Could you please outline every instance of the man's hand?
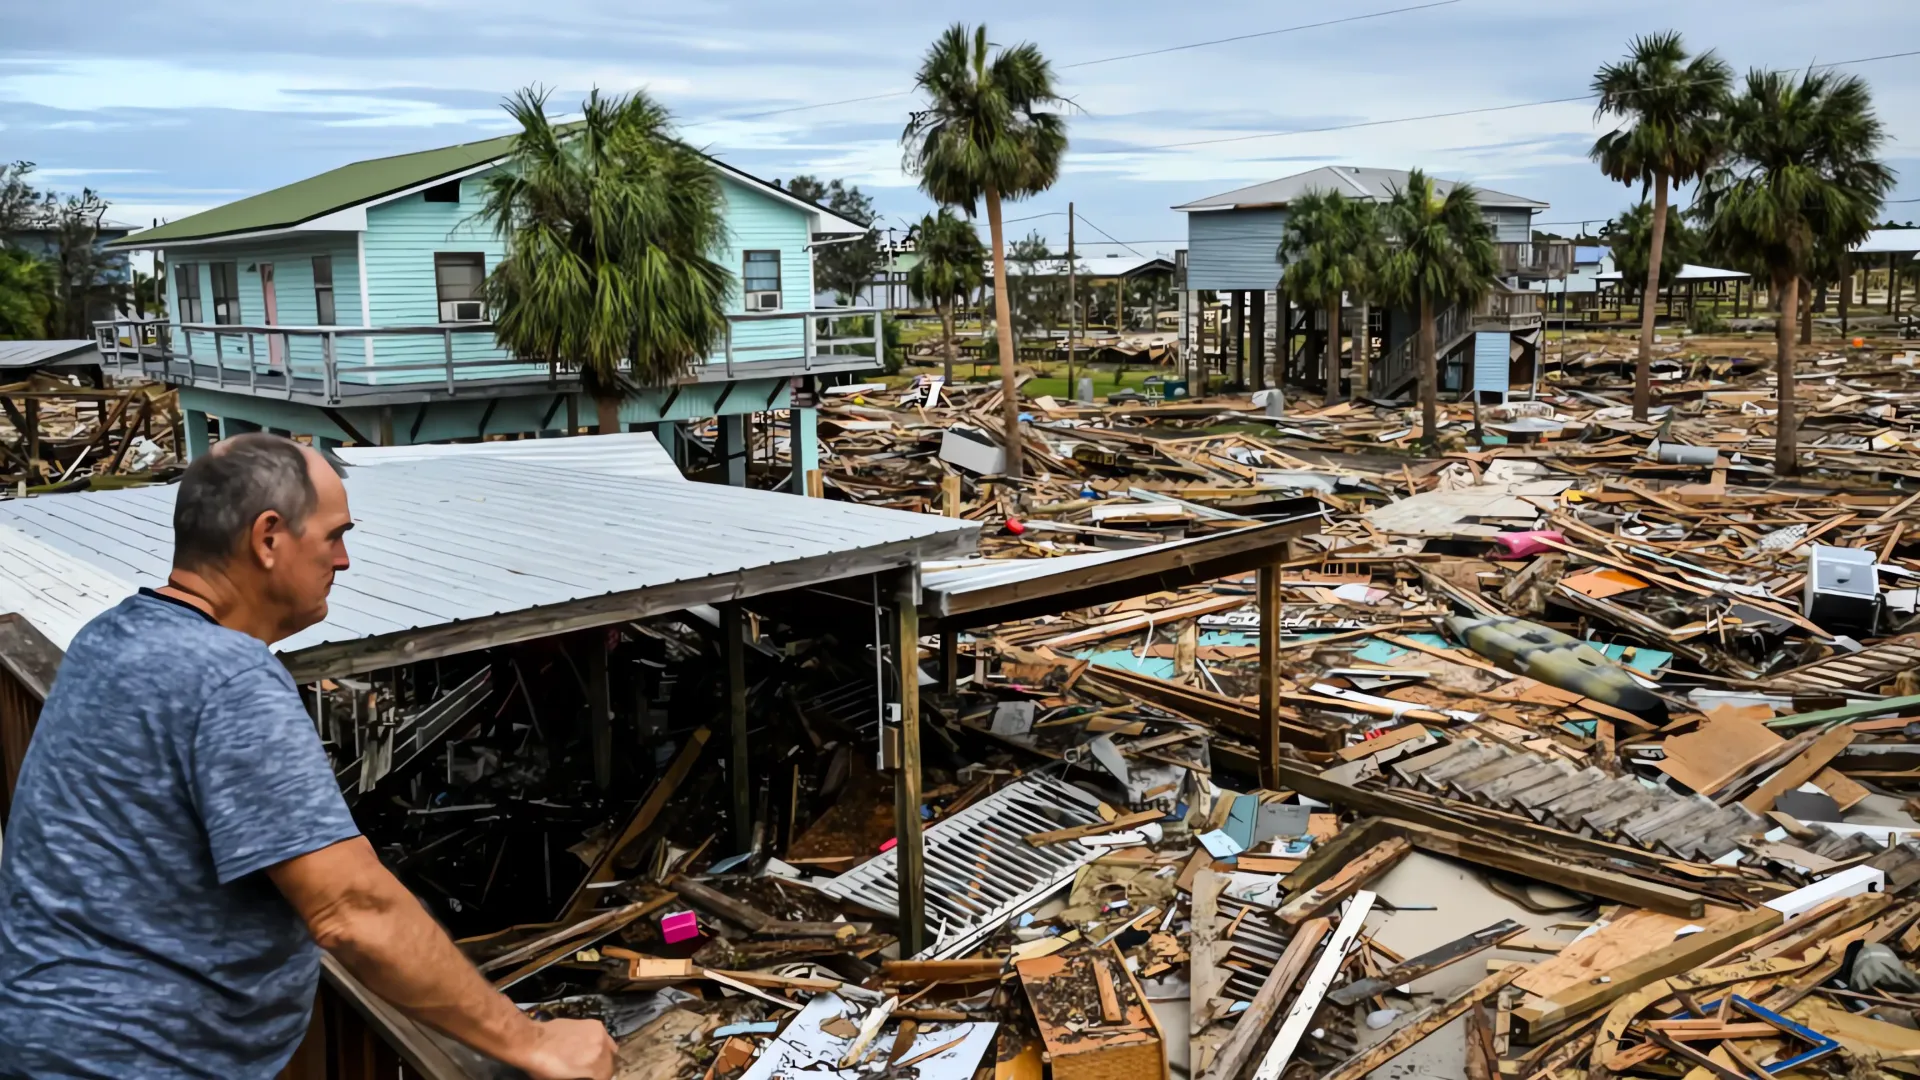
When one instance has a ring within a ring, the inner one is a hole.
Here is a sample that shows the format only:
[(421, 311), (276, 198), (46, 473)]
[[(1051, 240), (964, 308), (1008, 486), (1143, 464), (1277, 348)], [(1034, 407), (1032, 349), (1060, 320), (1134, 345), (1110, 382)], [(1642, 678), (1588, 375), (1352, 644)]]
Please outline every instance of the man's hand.
[(538, 1080), (610, 1080), (614, 1043), (598, 1021), (535, 1022), (483, 978), (416, 898), (382, 865), (365, 837), (356, 837), (267, 868), (266, 873), (306, 923), (315, 941), (372, 991), (411, 1017), (498, 1061), (519, 1067)]
[(596, 1020), (561, 1019), (537, 1024), (538, 1039), (526, 1056), (514, 1062), (534, 1080), (611, 1080), (616, 1045), (603, 1024)]

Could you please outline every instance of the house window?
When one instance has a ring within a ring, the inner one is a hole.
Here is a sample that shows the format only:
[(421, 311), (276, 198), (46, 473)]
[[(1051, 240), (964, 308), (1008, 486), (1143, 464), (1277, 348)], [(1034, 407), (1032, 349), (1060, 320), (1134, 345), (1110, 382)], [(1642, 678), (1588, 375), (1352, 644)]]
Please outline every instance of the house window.
[(213, 306), (213, 320), (216, 325), (238, 325), (241, 321), (241, 309), (238, 285), (237, 264), (233, 262), (209, 263)]
[(780, 252), (776, 250), (744, 251), (742, 279), (746, 310), (778, 310), (781, 306)]
[(195, 263), (180, 263), (175, 266), (176, 294), (179, 307), (179, 321), (188, 324), (197, 324), (203, 321), (202, 298), (199, 274), (199, 265)]
[(460, 202), (460, 182), (457, 178), (434, 186), (425, 190), (422, 195), (423, 202), (456, 203)]
[(331, 256), (321, 255), (312, 258), (312, 269), (316, 306), (316, 325), (332, 325), (337, 322)]
[(480, 295), (485, 276), (485, 258), (483, 252), (459, 253), (439, 252), (434, 255), (435, 278), (440, 322), (481, 321), (485, 318)]

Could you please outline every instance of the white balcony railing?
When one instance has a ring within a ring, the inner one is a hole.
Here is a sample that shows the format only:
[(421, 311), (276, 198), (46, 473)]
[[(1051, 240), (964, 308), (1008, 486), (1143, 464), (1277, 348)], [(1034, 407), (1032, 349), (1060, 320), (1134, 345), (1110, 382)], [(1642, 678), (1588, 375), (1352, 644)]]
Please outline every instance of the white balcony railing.
[[(491, 322), (441, 323), (390, 327), (226, 325), (126, 318), (93, 324), (104, 363), (121, 371), (134, 370), (168, 383), (339, 403), (353, 396), (399, 389), (438, 391), (456, 397), (463, 385), (519, 381), (556, 384), (578, 380), (572, 365), (523, 360), (496, 344)], [(862, 369), (881, 366), (884, 313), (872, 308), (823, 308), (727, 315), (726, 334), (706, 360), (688, 373), (687, 382)], [(849, 333), (847, 323), (865, 319), (868, 325)]]

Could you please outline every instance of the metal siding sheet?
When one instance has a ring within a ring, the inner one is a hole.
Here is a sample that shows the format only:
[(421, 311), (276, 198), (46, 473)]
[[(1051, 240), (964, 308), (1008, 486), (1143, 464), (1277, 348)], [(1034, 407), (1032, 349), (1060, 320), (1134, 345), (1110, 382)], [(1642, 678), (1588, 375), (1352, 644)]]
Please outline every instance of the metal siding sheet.
[(1481, 331), (1475, 335), (1471, 389), (1474, 393), (1497, 392), (1505, 399), (1510, 387), (1511, 376), (1510, 365), (1511, 334), (1505, 332)]
[(1286, 211), (1277, 209), (1194, 212), (1188, 215), (1188, 288), (1210, 290), (1266, 290), (1275, 288), (1281, 274), (1277, 254), (1284, 230)]

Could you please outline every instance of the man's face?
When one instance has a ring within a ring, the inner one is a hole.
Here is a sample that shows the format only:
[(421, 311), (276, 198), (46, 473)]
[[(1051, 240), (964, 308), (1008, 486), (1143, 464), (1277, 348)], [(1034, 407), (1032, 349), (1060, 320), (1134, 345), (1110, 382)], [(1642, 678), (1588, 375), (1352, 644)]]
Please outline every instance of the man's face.
[(306, 451), (308, 470), (318, 498), (299, 532), (283, 527), (273, 530), (270, 561), (266, 567), (271, 595), (283, 614), (282, 638), (323, 620), (328, 612), (327, 598), (336, 574), (350, 566), (343, 535), (353, 526), (343, 483), (317, 452)]

